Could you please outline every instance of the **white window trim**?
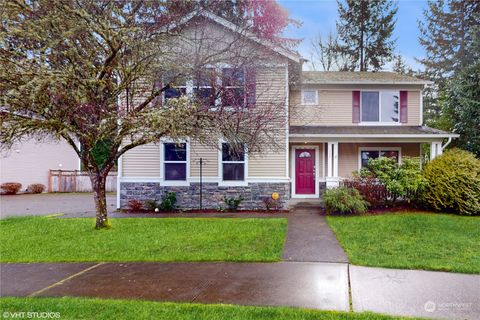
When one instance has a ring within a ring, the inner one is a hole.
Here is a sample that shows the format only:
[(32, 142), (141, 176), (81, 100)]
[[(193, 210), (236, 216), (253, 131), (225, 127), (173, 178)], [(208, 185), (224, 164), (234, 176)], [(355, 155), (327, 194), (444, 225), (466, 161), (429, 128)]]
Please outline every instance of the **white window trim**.
[(362, 160), (361, 155), (362, 151), (379, 151), (377, 152), (384, 151), (398, 151), (399, 156), (398, 157), (398, 163), (402, 163), (402, 148), (400, 147), (359, 147), (358, 154), (358, 171), (360, 171), (362, 167), (361, 166), (361, 162)]
[[(291, 180), (292, 184), (291, 195), (292, 198), (319, 198), (319, 187), (320, 177), (319, 170), (320, 172), (319, 163), (319, 145), (292, 145), (290, 153), (291, 157), (290, 161), (291, 165), (291, 169), (292, 175)], [(296, 158), (295, 154), (296, 149), (314, 149), (315, 151), (315, 194), (296, 194)]]
[[(222, 64), (212, 65), (208, 64), (204, 67), (207, 69), (214, 69), (216, 76), (216, 83), (220, 88), (222, 85), (223, 69), (234, 68), (236, 67), (229, 64), (220, 63)], [(193, 93), (196, 86), (194, 86), (194, 82), (191, 78), (185, 81), (185, 85), (177, 86), (173, 88), (185, 88), (186, 92), (186, 96), (193, 97)], [(212, 111), (218, 110), (222, 103), (220, 94), (215, 100), (215, 104), (209, 109)], [(245, 67), (241, 67), (244, 73), (244, 91), (245, 93), (246, 79), (246, 71)], [(166, 103), (165, 102), (165, 92), (161, 94), (162, 100), (162, 104)], [(207, 88), (213, 88), (210, 86), (199, 86), (198, 89)], [(227, 86), (224, 88), (242, 88), (239, 86)], [(228, 110), (228, 109), (232, 110), (232, 107), (224, 106), (224, 110)], [(244, 95), (244, 103), (246, 98)]]
[(222, 143), (227, 143), (229, 142), (223, 139), (220, 139), (218, 143), (218, 175), (219, 173), (218, 180), (218, 186), (248, 186), (248, 153), (245, 149), (244, 156), (244, 180), (233, 181), (229, 180), (225, 181), (223, 179), (223, 163), (241, 163), (243, 161), (223, 162), (222, 157), (223, 159), (222, 152)]
[[(318, 105), (318, 90), (316, 89), (302, 89), (301, 92), (301, 104), (304, 105), (309, 106)], [(304, 93), (307, 91), (314, 91), (315, 93), (315, 102), (313, 103), (309, 103), (305, 102), (304, 97)]]
[[(372, 126), (397, 126), (402, 124), (400, 120), (401, 116), (400, 114), (401, 110), (400, 101), (400, 90), (388, 89), (368, 89), (363, 90), (360, 90), (360, 120), (359, 125)], [(382, 99), (381, 101), (382, 92), (396, 92), (398, 93), (399, 101), (399, 108), (398, 112), (399, 116), (397, 122), (382, 122), (380, 121), (381, 117)], [(362, 93), (364, 92), (378, 92), (379, 96), (379, 106), (378, 111), (379, 121), (363, 121), (362, 116), (363, 106)]]
[[(188, 139), (175, 140), (167, 138), (163, 138), (165, 139), (161, 139), (160, 146), (160, 184), (163, 186), (190, 186), (190, 140)], [(165, 150), (164, 145), (166, 143), (186, 143), (186, 161), (169, 161), (165, 162), (164, 155)], [(186, 163), (186, 180), (165, 180), (165, 163)]]

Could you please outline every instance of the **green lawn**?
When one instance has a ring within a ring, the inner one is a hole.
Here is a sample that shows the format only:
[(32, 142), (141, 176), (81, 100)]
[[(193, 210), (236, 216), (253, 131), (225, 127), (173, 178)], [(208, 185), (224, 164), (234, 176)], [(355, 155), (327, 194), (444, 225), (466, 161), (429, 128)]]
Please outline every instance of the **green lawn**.
[(287, 228), (287, 220), (274, 218), (263, 219), (219, 218), (127, 218), (111, 219), (112, 228), (108, 230), (94, 230), (94, 218), (23, 217), (0, 220), (0, 262), (83, 262), (87, 261), (118, 262), (141, 261), (280, 261)]
[(75, 298), (65, 298), (0, 298), (0, 315), (7, 313), (9, 318), (14, 318), (8, 313), (22, 311), (29, 312), (59, 312), (62, 319), (134, 319), (185, 320), (189, 319), (222, 320), (239, 320), (274, 319), (295, 320), (299, 319), (320, 320), (335, 320), (339, 319), (350, 320), (377, 320), (408, 319), (369, 313), (356, 313), (317, 311), (283, 307), (253, 307), (226, 305), (211, 305), (167, 303), (131, 300), (110, 300)]
[(391, 214), (371, 216), (327, 217), (327, 221), (334, 231), (341, 244), (346, 251), (351, 263), (368, 266), (397, 268), (438, 270), (467, 273), (480, 273), (480, 217), (470, 217), (440, 214)]

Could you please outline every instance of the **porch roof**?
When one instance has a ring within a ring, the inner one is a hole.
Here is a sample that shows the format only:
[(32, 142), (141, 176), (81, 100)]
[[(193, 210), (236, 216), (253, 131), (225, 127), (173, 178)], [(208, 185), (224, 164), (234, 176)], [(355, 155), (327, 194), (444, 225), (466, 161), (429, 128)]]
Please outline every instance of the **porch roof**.
[(296, 137), (329, 138), (456, 138), (460, 135), (424, 126), (405, 126), (401, 125), (383, 126), (360, 126), (290, 126), (289, 131), (289, 137)]

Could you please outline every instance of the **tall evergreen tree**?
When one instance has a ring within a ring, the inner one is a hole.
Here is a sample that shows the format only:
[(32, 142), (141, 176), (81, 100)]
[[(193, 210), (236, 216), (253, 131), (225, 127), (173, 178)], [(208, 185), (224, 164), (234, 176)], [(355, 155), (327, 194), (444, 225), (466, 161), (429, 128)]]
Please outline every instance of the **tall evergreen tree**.
[(480, 60), (460, 72), (457, 77), (448, 83), (448, 88), (442, 98), (443, 110), (445, 114), (445, 118), (450, 120), (451, 126), (449, 129), (460, 134), (460, 138), (456, 142), (457, 146), (474, 153), (480, 158)]
[[(453, 125), (451, 112), (447, 112), (444, 98), (449, 85), (450, 79), (454, 79), (461, 71), (480, 59), (480, 1), (450, 0), (430, 1), (427, 8), (424, 12), (424, 21), (418, 21), (421, 34), (419, 40), (426, 52), (426, 57), (417, 60), (425, 66), (423, 77), (434, 81), (435, 85), (424, 91), (424, 118), (427, 125), (442, 129), (451, 129)], [(448, 95), (452, 94), (451, 90)]]
[(424, 12), (424, 21), (418, 21), (421, 34), (419, 38), (420, 43), (424, 48), (426, 52), (426, 57), (417, 60), (425, 66), (426, 70), (442, 89), (445, 80), (453, 76), (464, 68), (480, 58), (480, 43), (474, 40), (479, 38), (480, 30), (479, 26), (480, 20), (480, 1), (452, 0), (447, 0), (446, 4), (444, 0), (436, 1), (429, 0), (428, 7)]
[(375, 71), (380, 70), (385, 63), (392, 60), (396, 41), (392, 36), (396, 21), (395, 17), (398, 9), (397, 4), (390, 0), (346, 0), (343, 2), (338, 0), (339, 21), (337, 23), (337, 30), (340, 40), (339, 50), (349, 57), (349, 62), (348, 69), (352, 71), (356, 70), (365, 71), (373, 70)]

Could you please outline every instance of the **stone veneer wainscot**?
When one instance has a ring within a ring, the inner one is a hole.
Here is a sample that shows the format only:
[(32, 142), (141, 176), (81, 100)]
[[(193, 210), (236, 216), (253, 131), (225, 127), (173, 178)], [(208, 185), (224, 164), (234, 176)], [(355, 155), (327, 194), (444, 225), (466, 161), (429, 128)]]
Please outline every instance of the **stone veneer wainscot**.
[[(263, 199), (271, 196), (273, 192), (278, 192), (280, 196), (280, 204), (281, 208), (286, 208), (290, 193), (290, 183), (249, 183), (248, 186), (220, 186), (216, 183), (203, 183), (203, 199), (202, 201), (204, 209), (217, 209), (220, 207), (227, 208), (223, 197), (237, 197), (242, 196), (244, 199), (240, 205), (239, 209), (265, 209)], [(128, 201), (132, 199), (143, 201), (156, 199), (160, 202), (165, 192), (175, 192), (177, 196), (177, 207), (181, 209), (198, 209), (200, 204), (200, 183), (191, 183), (190, 186), (163, 186), (159, 183), (147, 182), (122, 182), (120, 185), (120, 200), (122, 209), (127, 208)]]

